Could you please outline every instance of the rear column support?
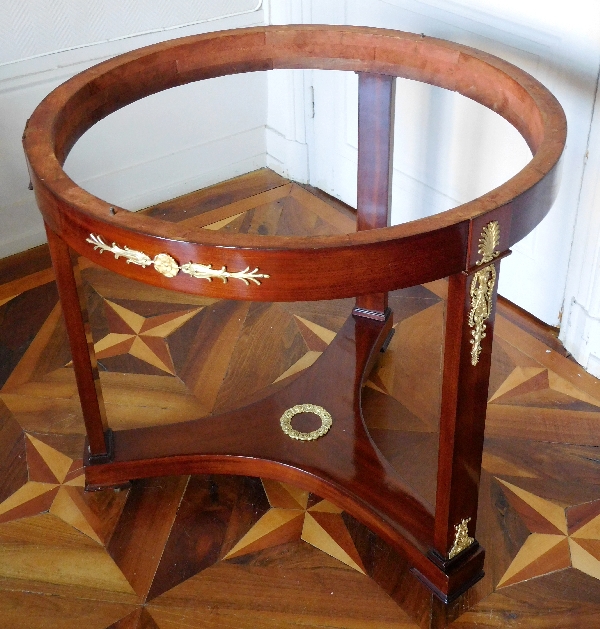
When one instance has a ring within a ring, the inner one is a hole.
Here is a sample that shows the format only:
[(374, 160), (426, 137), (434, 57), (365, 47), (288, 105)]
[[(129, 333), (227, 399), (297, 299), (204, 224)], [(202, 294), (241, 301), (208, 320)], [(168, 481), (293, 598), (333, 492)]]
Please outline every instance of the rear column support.
[[(357, 215), (357, 231), (387, 227), (390, 223), (392, 168), (394, 125), (395, 77), (381, 74), (359, 73), (358, 154)], [(367, 294), (357, 297), (353, 314), (383, 321), (389, 316), (388, 307), (388, 292)]]

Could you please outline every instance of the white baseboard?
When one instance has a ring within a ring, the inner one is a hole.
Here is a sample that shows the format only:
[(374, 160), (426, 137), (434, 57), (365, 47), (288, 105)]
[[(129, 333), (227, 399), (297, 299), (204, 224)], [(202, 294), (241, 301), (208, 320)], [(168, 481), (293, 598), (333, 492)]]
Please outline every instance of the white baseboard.
[(266, 136), (267, 166), (282, 176), (290, 178), (300, 183), (308, 183), (309, 179), (308, 158), (308, 148), (307, 144), (288, 139), (274, 129), (266, 127)]
[(40, 217), (38, 227), (7, 240), (0, 240), (0, 259), (19, 253), (38, 246), (46, 242), (46, 235), (41, 216)]
[(560, 339), (576, 361), (587, 371), (594, 376), (600, 378), (600, 356), (597, 351), (600, 346), (600, 319), (592, 316), (579, 304), (573, 300), (568, 311), (568, 319), (561, 326)]

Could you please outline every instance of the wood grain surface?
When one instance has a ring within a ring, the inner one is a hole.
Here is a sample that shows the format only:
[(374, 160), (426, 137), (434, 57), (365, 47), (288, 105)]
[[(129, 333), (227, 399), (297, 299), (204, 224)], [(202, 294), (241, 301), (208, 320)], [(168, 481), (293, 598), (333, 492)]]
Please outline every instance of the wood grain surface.
[[(330, 501), (288, 483), (227, 475), (166, 477), (136, 482), (128, 490), (84, 493), (81, 457), (85, 431), (63, 322), (52, 277), (34, 263), (28, 276), (3, 266), (12, 297), (0, 306), (0, 352), (5, 366), (0, 385), (0, 625), (18, 629), (59, 628), (136, 629), (218, 627), (458, 628), (523, 627), (533, 628), (600, 627), (600, 383), (563, 355), (554, 341), (543, 342), (550, 332), (502, 301), (496, 319), (476, 537), (487, 550), (484, 579), (451, 606), (445, 607), (410, 573), (410, 567), (389, 545)], [(98, 364), (109, 422), (117, 429), (177, 423), (259, 401), (295, 380), (329, 348), (353, 307), (352, 300), (274, 304), (224, 301), (164, 291), (139, 284), (80, 260), (93, 341), (104, 353)], [(436, 490), (438, 421), (441, 399), (440, 380), (447, 284), (444, 280), (390, 294), (396, 334), (363, 388), (364, 414), (372, 439), (387, 461), (426, 503), (434, 504)], [(327, 200), (304, 189), (296, 198), (290, 184), (262, 171), (237, 182), (229, 199), (226, 189), (203, 191), (203, 199), (226, 198), (225, 205), (198, 212), (198, 217), (253, 196), (261, 212), (250, 207), (220, 229), (236, 230), (291, 223), (282, 206), (289, 204), (295, 228), (341, 230), (348, 217), (342, 207), (339, 221), (323, 221), (335, 204), (313, 211)], [(288, 186), (284, 194), (266, 201), (260, 194)], [(312, 430), (309, 417), (299, 427)], [(177, 207), (167, 208), (176, 223)]]

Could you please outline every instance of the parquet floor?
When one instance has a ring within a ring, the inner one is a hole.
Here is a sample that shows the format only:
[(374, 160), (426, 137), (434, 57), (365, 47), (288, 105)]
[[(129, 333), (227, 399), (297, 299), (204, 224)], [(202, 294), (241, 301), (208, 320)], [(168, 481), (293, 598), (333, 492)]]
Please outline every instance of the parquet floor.
[[(223, 476), (172, 477), (135, 482), (129, 490), (84, 494), (81, 462), (84, 432), (60, 306), (44, 248), (0, 262), (0, 629), (145, 629), (314, 627), (415, 629), (419, 627), (492, 628), (600, 628), (600, 383), (567, 358), (552, 334), (513, 307), (501, 302), (496, 326), (477, 538), (487, 550), (485, 579), (447, 612), (408, 574), (402, 561), (381, 541), (331, 503), (297, 488), (265, 479)], [(352, 300), (312, 303), (270, 304), (219, 301), (153, 289), (112, 274), (80, 259), (110, 423), (115, 429), (187, 420), (247, 403), (285, 385), (319, 358), (351, 310)], [(396, 333), (364, 390), (364, 414), (374, 440), (391, 463), (427, 501), (434, 502), (439, 379), (445, 283), (441, 281), (391, 294)], [(338, 233), (354, 230), (353, 212), (323, 195), (263, 170), (148, 210), (149, 214), (197, 229), (286, 234)]]

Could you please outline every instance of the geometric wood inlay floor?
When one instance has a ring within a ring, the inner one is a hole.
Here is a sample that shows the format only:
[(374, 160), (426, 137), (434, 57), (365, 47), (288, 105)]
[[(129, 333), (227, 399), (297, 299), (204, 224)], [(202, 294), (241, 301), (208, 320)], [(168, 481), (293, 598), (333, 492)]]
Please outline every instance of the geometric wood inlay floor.
[[(42, 249), (0, 263), (0, 627), (19, 629), (57, 628), (140, 629), (317, 627), (415, 629), (419, 627), (600, 627), (600, 383), (568, 358), (551, 334), (505, 302), (500, 302), (495, 329), (477, 537), (486, 550), (485, 577), (460, 602), (446, 610), (415, 581), (400, 558), (368, 530), (328, 501), (292, 486), (265, 479), (228, 476), (168, 477), (139, 481), (121, 492), (84, 493), (81, 464), (84, 430), (62, 315), (46, 252)], [(184, 421), (244, 405), (286, 385), (317, 361), (352, 309), (352, 300), (274, 304), (222, 301), (155, 289), (112, 274), (80, 258), (109, 422), (116, 429)], [(390, 294), (396, 333), (362, 391), (365, 421), (379, 450), (426, 502), (435, 503), (440, 373), (446, 282), (440, 281)], [(321, 194), (262, 170), (145, 211), (189, 228), (289, 235), (344, 233), (355, 229), (354, 212)]]

